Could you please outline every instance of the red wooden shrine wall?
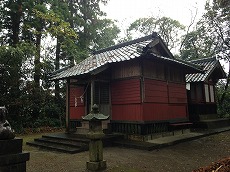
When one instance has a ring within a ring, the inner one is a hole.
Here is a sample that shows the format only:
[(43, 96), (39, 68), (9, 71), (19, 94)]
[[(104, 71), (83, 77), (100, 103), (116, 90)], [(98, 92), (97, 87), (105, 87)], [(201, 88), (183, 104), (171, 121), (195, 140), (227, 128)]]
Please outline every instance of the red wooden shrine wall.
[(84, 92), (84, 87), (74, 86), (70, 86), (70, 118), (71, 120), (76, 119), (83, 119), (81, 118), (84, 114), (85, 116), (85, 110), (84, 101), (83, 99), (83, 103), (80, 98)]
[(137, 78), (133, 79), (117, 80), (111, 83), (111, 94), (112, 114), (112, 120), (122, 120), (135, 121), (142, 120), (142, 107), (140, 103), (141, 103), (140, 78)]
[(161, 81), (152, 79), (146, 79), (144, 80), (145, 96), (143, 106), (143, 119), (144, 121), (148, 121), (157, 120), (155, 121), (164, 120), (169, 120), (185, 118), (187, 117), (187, 98), (185, 84), (183, 83), (173, 83), (165, 81)]
[(167, 83), (167, 81), (163, 81), (144, 78), (144, 98), (142, 103), (141, 96), (141, 84), (140, 79), (132, 79), (120, 80), (114, 81), (111, 85), (111, 90), (112, 112), (112, 120), (125, 121), (157, 121), (166, 120), (183, 119), (187, 118), (187, 98), (185, 86), (185, 83)]

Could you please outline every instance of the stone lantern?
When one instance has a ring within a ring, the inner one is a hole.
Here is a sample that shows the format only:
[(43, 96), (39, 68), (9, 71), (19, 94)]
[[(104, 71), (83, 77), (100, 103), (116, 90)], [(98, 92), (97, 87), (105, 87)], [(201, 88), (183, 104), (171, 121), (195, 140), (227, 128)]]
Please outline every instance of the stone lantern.
[(103, 160), (103, 148), (102, 139), (104, 136), (104, 134), (102, 130), (102, 122), (103, 120), (107, 120), (109, 117), (110, 116), (106, 116), (100, 113), (98, 107), (95, 103), (92, 108), (92, 111), (87, 115), (81, 118), (84, 120), (89, 121), (89, 132), (86, 137), (90, 139), (89, 148), (89, 160), (86, 164), (88, 170), (95, 171), (102, 170), (106, 169), (106, 162), (107, 161)]

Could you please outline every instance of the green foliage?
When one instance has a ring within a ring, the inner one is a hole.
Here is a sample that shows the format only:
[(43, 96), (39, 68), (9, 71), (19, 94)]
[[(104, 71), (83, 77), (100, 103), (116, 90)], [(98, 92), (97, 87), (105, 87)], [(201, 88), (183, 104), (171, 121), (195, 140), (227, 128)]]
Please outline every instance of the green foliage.
[(182, 47), (180, 51), (180, 58), (184, 60), (193, 60), (199, 58), (211, 57), (215, 54), (214, 49), (215, 51), (213, 44), (213, 40), (208, 34), (204, 34), (205, 30), (206, 30), (204, 26), (203, 27), (201, 23), (199, 23), (196, 30), (188, 33), (188, 34), (183, 36), (185, 40), (184, 41)]
[(70, 23), (63, 20), (55, 13), (53, 11), (49, 11), (45, 13), (34, 9), (33, 11), (38, 18), (40, 18), (46, 22), (48, 26), (46, 32), (44, 33), (49, 33), (53, 36), (55, 37), (62, 36), (65, 38), (69, 38), (76, 39), (77, 37), (77, 35), (75, 31), (71, 28), (70, 27)]
[(138, 19), (132, 23), (131, 24), (128, 29), (129, 35), (133, 35), (137, 34), (138, 36), (141, 35), (149, 35), (153, 33), (153, 32), (157, 32), (161, 37), (164, 41), (170, 50), (177, 47), (179, 45), (180, 41), (180, 36), (179, 36), (182, 31), (184, 31), (185, 27), (176, 20), (174, 20), (168, 17), (164, 17), (158, 18), (150, 17), (148, 18), (142, 18)]
[(25, 64), (23, 65), (25, 66), (22, 65), (25, 60), (33, 55), (33, 49), (31, 45), (25, 43), (21, 44), (20, 44), (15, 47), (9, 46), (1, 46), (0, 49), (0, 63), (1, 61), (0, 70), (0, 74), (1, 78), (0, 83), (0, 91), (2, 96), (0, 98), (0, 105), (19, 104), (19, 101), (20, 103), (19, 96), (21, 95), (20, 88), (22, 88), (26, 77), (27, 68)]
[(115, 45), (115, 40), (118, 39), (118, 34), (120, 33), (120, 29), (115, 25), (114, 21), (113, 21), (109, 19), (101, 19), (103, 20), (98, 20), (98, 27), (96, 31), (97, 31), (93, 40), (93, 45), (92, 49), (97, 50), (108, 47), (114, 45)]
[[(217, 91), (218, 107), (218, 113), (220, 116), (221, 117), (226, 117), (230, 118), (230, 102), (229, 104), (230, 100), (230, 89), (225, 90), (226, 83), (222, 80), (218, 83), (217, 87)], [(226, 93), (225, 98), (221, 103), (221, 100), (223, 93)]]
[(64, 121), (65, 109), (65, 102), (64, 97), (59, 99), (57, 102), (55, 98), (51, 93), (50, 90), (44, 90), (40, 88), (37, 88), (35, 83), (30, 81), (28, 81), (25, 86), (21, 92), (23, 93), (19, 98), (20, 102), (20, 106), (17, 107), (17, 114), (16, 114), (11, 110), (15, 107), (9, 106), (9, 108), (10, 120), (13, 121), (13, 126), (16, 126), (15, 130), (21, 132), (19, 131), (23, 128), (35, 128), (44, 126), (57, 127), (63, 126)]

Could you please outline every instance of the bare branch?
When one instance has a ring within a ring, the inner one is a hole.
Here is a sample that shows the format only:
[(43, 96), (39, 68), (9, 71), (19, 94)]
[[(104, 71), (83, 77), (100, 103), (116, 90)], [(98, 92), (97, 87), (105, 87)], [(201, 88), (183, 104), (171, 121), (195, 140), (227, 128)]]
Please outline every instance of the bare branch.
[(186, 34), (184, 38), (181, 43), (179, 50), (179, 52), (182, 48), (187, 38), (187, 36), (189, 32), (191, 27), (195, 22), (195, 20), (197, 16), (198, 9), (199, 8), (195, 7), (196, 11), (195, 9), (195, 14), (193, 17), (193, 13), (191, 9), (190, 8), (191, 17), (191, 21), (188, 27), (187, 28)]

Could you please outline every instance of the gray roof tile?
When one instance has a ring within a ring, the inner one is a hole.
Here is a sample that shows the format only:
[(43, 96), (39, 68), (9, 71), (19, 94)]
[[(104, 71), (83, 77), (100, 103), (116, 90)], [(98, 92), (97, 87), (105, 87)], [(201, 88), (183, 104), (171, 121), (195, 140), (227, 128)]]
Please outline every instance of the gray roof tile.
[(214, 58), (209, 58), (201, 59), (190, 61), (192, 63), (201, 67), (202, 67), (204, 72), (203, 73), (187, 74), (186, 77), (186, 82), (202, 82), (206, 80), (210, 75), (215, 68), (216, 66), (219, 62), (216, 58), (212, 57)]
[[(157, 38), (161, 40), (162, 41), (160, 37), (155, 33), (152, 33), (154, 34), (144, 37), (131, 41), (120, 44), (97, 51), (92, 54), (87, 58), (78, 64), (59, 73), (54, 74), (56, 75), (51, 76), (51, 80), (55, 80), (67, 78), (69, 77), (81, 75), (89, 73), (98, 68), (103, 66), (107, 64), (114, 63), (122, 61), (126, 61), (132, 59), (140, 57), (143, 51), (143, 48), (146, 48), (151, 42)], [(189, 66), (192, 68), (197, 69), (196, 67), (174, 59), (173, 56), (167, 57), (162, 57), (157, 55), (159, 59), (160, 58), (161, 58), (165, 60), (170, 60), (176, 63), (179, 63), (183, 65)]]

